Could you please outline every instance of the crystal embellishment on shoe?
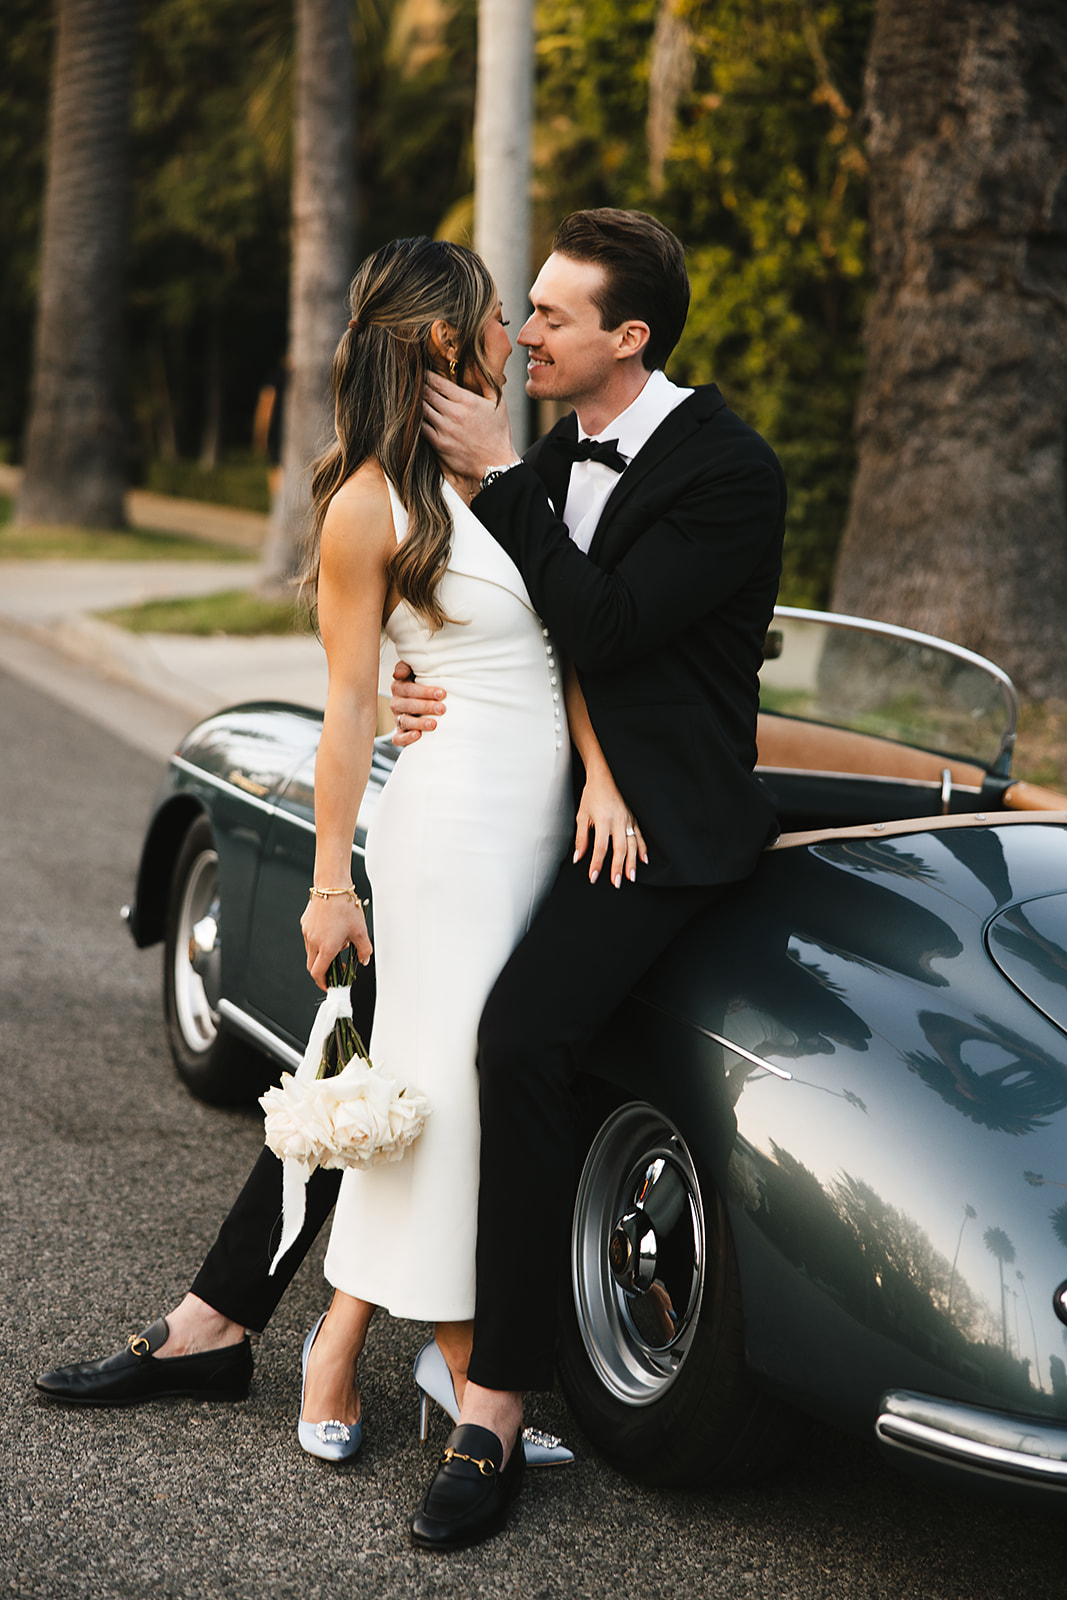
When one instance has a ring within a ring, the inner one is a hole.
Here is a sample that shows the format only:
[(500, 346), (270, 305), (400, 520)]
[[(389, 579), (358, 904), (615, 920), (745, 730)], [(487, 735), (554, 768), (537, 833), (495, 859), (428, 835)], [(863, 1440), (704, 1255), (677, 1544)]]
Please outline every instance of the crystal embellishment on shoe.
[(335, 1419), (315, 1423), (315, 1435), (323, 1444), (349, 1444), (351, 1434), (349, 1426)]
[(524, 1429), (522, 1436), (525, 1445), (531, 1445), (547, 1450), (556, 1450), (562, 1445), (559, 1437), (538, 1429), (529, 1427)]
[[(459, 1420), (459, 1409), (450, 1372), (440, 1347), (433, 1338), (419, 1350), (415, 1363), (414, 1375), (420, 1398), (420, 1440), (427, 1438), (428, 1399), (433, 1399), (456, 1424)], [(574, 1463), (574, 1454), (555, 1436), (534, 1428), (525, 1428), (522, 1435), (525, 1464), (529, 1467), (560, 1466)]]

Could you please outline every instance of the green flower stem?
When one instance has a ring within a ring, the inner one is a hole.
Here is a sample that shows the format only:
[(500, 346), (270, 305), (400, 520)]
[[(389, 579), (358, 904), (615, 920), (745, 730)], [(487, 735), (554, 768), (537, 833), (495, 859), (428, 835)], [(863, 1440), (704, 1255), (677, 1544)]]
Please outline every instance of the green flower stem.
[[(351, 1018), (340, 1018), (325, 1042), (317, 1077), (327, 1079), (338, 1075), (354, 1056), (358, 1056), (371, 1065), (369, 1054), (363, 1041)], [(351, 987), (355, 981), (358, 968), (355, 950), (348, 944), (334, 959), (329, 968), (327, 978), (328, 987)]]

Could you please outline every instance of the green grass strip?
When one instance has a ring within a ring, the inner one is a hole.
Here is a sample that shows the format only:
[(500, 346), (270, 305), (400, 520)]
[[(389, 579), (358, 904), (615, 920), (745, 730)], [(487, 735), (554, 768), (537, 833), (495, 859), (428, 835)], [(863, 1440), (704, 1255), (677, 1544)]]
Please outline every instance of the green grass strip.
[(244, 637), (270, 635), (277, 636), (311, 632), (305, 608), (296, 601), (265, 599), (248, 590), (230, 590), (204, 596), (150, 601), (137, 606), (119, 608), (98, 613), (103, 619), (137, 633), (173, 633), (205, 637), (223, 635)]

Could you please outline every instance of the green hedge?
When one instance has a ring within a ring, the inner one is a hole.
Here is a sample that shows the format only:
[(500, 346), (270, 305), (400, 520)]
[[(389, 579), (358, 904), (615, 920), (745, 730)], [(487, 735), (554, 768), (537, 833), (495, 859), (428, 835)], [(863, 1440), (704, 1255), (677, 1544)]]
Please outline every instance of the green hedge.
[(228, 456), (215, 467), (206, 469), (197, 462), (185, 460), (155, 460), (147, 464), (144, 487), (160, 494), (230, 506), (262, 513), (270, 512), (270, 495), (267, 463), (259, 457)]

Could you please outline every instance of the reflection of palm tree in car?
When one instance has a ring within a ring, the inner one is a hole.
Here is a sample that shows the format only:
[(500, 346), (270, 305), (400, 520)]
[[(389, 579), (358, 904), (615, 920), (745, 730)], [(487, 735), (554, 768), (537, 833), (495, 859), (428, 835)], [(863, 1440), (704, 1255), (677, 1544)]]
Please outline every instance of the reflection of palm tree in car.
[(1013, 1263), (1016, 1257), (1015, 1247), (1006, 1233), (1000, 1227), (992, 1226), (985, 1230), (983, 1237), (987, 1250), (997, 1259), (1000, 1278), (1000, 1288), (1002, 1319), (1002, 1342), (1005, 1352), (1008, 1348), (1004, 1271), (1004, 1265)]
[(950, 1277), (947, 1313), (951, 1318), (953, 1294), (955, 1283), (958, 1259), (964, 1230), (968, 1221), (976, 1219), (977, 1213), (974, 1207), (968, 1203), (964, 1205), (964, 1217), (960, 1227), (955, 1254), (953, 1259)]
[[(1050, 1212), (1050, 1219), (1053, 1230), (1059, 1242), (1067, 1248), (1067, 1201)], [(1024, 1170), (1023, 1177), (1031, 1187), (1051, 1186), (1067, 1188), (1067, 1184), (1055, 1179), (1047, 1178), (1044, 1174), (1029, 1170)]]
[[(909, 1066), (949, 1104), (983, 1127), (1015, 1134), (1025, 1134), (1048, 1125), (1047, 1119), (1067, 1106), (1062, 1064), (1021, 1036), (980, 1015), (970, 1022), (935, 1012), (921, 1012), (918, 1020), (935, 1054), (916, 1051), (905, 1054)], [(965, 1049), (976, 1046), (984, 1053), (1000, 1057), (999, 1063), (986, 1069), (969, 1066), (964, 1059)]]
[(1043, 1388), (1040, 1370), (1040, 1360), (1036, 1329), (1029, 1297), (1027, 1292), (1024, 1273), (1019, 1269), (1015, 1274), (1026, 1308), (1030, 1326), (1034, 1351), (1034, 1373), (1039, 1387)]
[(939, 837), (939, 845), (959, 862), (987, 891), (997, 905), (1004, 905), (1014, 898), (1010, 868), (1005, 857), (1003, 842), (998, 834), (990, 829), (975, 828), (944, 832)]

